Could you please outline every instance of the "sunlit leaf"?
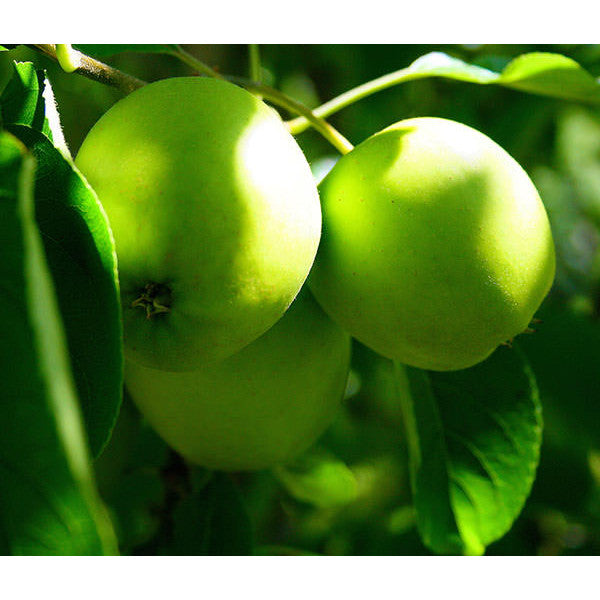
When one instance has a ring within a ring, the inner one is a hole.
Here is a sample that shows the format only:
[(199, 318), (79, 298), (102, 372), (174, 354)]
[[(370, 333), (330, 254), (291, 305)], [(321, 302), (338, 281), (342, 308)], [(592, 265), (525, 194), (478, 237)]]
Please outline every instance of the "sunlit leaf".
[(595, 103), (600, 102), (600, 83), (575, 61), (560, 54), (537, 52), (524, 54), (515, 58), (500, 72), (470, 64), (441, 52), (432, 52), (417, 59), (405, 70), (407, 78), (418, 78), (432, 76), (438, 76), (481, 84), (497, 84), (527, 92), (560, 98)]
[(44, 134), (67, 159), (71, 158), (63, 133), (57, 108), (52, 89), (44, 70), (36, 70), (32, 62), (13, 62), (14, 73), (4, 89), (0, 98), (0, 113), (2, 122), (5, 126), (15, 124), (27, 126)]
[(469, 64), (457, 58), (452, 57), (442, 52), (432, 52), (418, 58), (404, 70), (407, 76), (414, 75), (419, 78), (425, 76), (438, 76), (451, 78), (469, 82), (480, 83), (490, 83), (497, 82), (499, 75), (495, 72), (485, 68), (475, 65)]
[(600, 83), (574, 60), (559, 54), (538, 52), (520, 55), (510, 62), (500, 75), (499, 83), (505, 86), (533, 93), (579, 101), (596, 103), (600, 102)]
[(25, 125), (43, 133), (52, 140), (52, 133), (46, 115), (46, 101), (43, 94), (45, 86), (45, 75), (43, 71), (38, 71), (32, 63), (28, 62), (24, 63), (13, 62), (14, 72), (4, 89), (0, 98), (0, 106), (3, 125), (16, 124)]
[(425, 544), (435, 552), (445, 554), (482, 554), (486, 546), (506, 533), (520, 512), (532, 486), (539, 457), (541, 438), (541, 412), (535, 380), (521, 353), (513, 349), (499, 348), (489, 359), (469, 369), (452, 372), (427, 372), (412, 368), (396, 365), (409, 445), (413, 493), (419, 531)]

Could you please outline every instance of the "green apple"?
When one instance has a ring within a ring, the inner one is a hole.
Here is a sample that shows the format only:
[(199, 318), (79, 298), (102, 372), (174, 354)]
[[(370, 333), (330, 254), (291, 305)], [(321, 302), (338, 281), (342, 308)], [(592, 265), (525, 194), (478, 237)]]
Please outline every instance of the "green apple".
[(466, 368), (483, 360), (499, 346), (525, 330), (553, 282), (555, 270), (554, 244), (545, 209), (530, 178), (512, 157), (484, 134), (457, 122), (438, 118), (415, 118), (399, 122), (372, 136), (340, 159), (319, 186), (323, 207), (323, 231), (320, 249), (308, 282), (314, 294), (329, 315), (360, 341), (382, 355), (419, 368), (444, 371)]
[(161, 79), (134, 92), (112, 106), (91, 129), (77, 155), (76, 164), (94, 188), (108, 217), (116, 243), (123, 310), (125, 355), (129, 359), (149, 367), (170, 370), (192, 370), (204, 361), (219, 360), (236, 352), (261, 335), (281, 317), (302, 286), (314, 260), (320, 236), (321, 214), (317, 189), (303, 153), (274, 110), (243, 89), (225, 81), (198, 77)]
[(208, 468), (223, 470), (248, 470), (265, 468), (288, 461), (311, 445), (333, 419), (342, 399), (348, 374), (350, 357), (350, 337), (327, 317), (305, 287), (280, 321), (262, 336), (235, 355), (213, 364), (207, 364), (195, 371), (178, 372), (150, 369), (132, 361), (125, 361), (125, 382), (130, 395), (144, 416), (165, 441), (190, 461)]

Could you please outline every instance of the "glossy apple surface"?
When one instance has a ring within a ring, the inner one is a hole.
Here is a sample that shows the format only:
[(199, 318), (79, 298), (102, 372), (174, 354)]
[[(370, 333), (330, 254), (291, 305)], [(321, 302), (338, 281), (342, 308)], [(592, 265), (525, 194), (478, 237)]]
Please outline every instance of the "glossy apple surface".
[(484, 134), (457, 122), (436, 118), (418, 118), (402, 121), (367, 139), (338, 161), (319, 187), (323, 206), (323, 233), (320, 248), (308, 284), (325, 311), (356, 338), (380, 354), (423, 369), (450, 370), (463, 369), (484, 360), (499, 345), (525, 330), (552, 284), (555, 270), (555, 255), (551, 231), (544, 207), (529, 176), (511, 156)]
[(192, 370), (200, 363), (229, 356), (260, 336), (283, 315), (305, 280), (312, 265), (320, 237), (321, 215), (317, 190), (304, 155), (275, 112), (252, 94), (230, 83), (209, 78), (185, 77), (160, 80), (137, 90), (111, 107), (89, 131), (75, 162), (96, 191), (107, 214), (115, 238), (123, 309), (125, 354), (128, 359), (149, 367), (171, 370)]
[(125, 382), (130, 395), (144, 416), (164, 440), (190, 461), (208, 468), (223, 470), (248, 470), (265, 468), (288, 461), (310, 446), (329, 424), (339, 408), (345, 388), (350, 362), (350, 337), (327, 317), (308, 291), (304, 289), (281, 319), (265, 334), (238, 353), (222, 361), (191, 372), (171, 372), (149, 369), (127, 360), (125, 368)]

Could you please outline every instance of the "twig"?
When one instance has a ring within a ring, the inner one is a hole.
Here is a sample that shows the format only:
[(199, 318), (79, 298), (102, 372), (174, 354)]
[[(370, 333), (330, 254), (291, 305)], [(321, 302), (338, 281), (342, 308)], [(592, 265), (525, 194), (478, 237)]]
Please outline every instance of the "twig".
[[(99, 61), (80, 52), (75, 51), (79, 66), (73, 71), (93, 80), (114, 87), (127, 94), (145, 85), (146, 82)], [(52, 59), (58, 61), (54, 44), (29, 44), (28, 46), (41, 52)]]

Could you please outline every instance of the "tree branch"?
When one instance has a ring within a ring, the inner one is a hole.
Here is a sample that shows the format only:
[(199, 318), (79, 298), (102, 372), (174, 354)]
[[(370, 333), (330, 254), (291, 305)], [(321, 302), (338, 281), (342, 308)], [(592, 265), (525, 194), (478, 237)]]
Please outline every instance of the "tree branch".
[[(75, 50), (73, 52), (75, 57), (78, 62), (78, 66), (74, 72), (78, 73), (92, 80), (114, 87), (127, 94), (145, 85), (145, 82), (104, 63)], [(39, 51), (53, 60), (57, 61), (56, 50), (54, 44), (28, 44), (27, 46)]]

